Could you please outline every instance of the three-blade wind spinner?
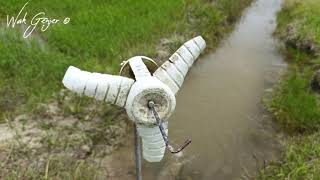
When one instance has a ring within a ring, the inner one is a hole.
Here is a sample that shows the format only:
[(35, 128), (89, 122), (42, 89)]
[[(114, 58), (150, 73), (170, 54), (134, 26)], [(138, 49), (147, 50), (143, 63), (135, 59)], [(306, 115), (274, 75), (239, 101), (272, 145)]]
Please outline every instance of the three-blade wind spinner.
[(198, 36), (188, 41), (183, 45), (163, 64), (158, 69), (155, 62), (150, 58), (142, 56), (133, 57), (123, 63), (120, 73), (121, 76), (87, 72), (71, 66), (67, 70), (62, 83), (69, 89), (74, 92), (81, 94), (125, 108), (128, 115), (129, 119), (135, 122), (139, 136), (142, 138), (142, 147), (144, 159), (150, 162), (158, 162), (162, 160), (166, 148), (173, 153), (178, 152), (191, 142), (187, 141), (179, 150), (175, 151), (173, 147), (168, 144), (168, 120), (175, 110), (176, 102), (175, 96), (181, 87), (188, 71), (205, 47), (206, 43), (202, 37)]

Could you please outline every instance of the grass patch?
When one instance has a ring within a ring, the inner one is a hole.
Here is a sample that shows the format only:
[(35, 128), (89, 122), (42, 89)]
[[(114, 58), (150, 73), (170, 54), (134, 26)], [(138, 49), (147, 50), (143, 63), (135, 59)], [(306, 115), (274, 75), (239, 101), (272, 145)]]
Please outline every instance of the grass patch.
[(269, 102), (266, 103), (267, 107), (274, 115), (276, 119), (283, 127), (286, 131), (291, 133), (298, 132), (309, 132), (318, 130), (320, 127), (320, 106), (318, 97), (314, 93), (310, 88), (310, 80), (313, 74), (312, 68), (304, 67), (302, 68), (296, 65), (291, 65), (286, 75), (277, 88), (276, 88), (272, 98)]
[(286, 42), (287, 46), (292, 46), (299, 50), (312, 54), (319, 54), (320, 48), (320, 17), (320, 0), (306, 0), (302, 1), (296, 0), (285, 0), (284, 5), (282, 11), (278, 15), (278, 27), (276, 33), (280, 38)]
[(318, 130), (320, 126), (320, 111), (319, 98), (311, 91), (310, 86), (311, 79), (314, 72), (319, 66), (317, 55), (320, 51), (318, 48), (320, 44), (319, 38), (320, 38), (319, 24), (320, 20), (320, 13), (318, 10), (320, 7), (320, 0), (314, 0), (299, 1), (293, 0), (285, 0), (283, 9), (278, 13), (278, 26), (275, 34), (279, 37), (286, 43), (288, 59), (290, 66), (287, 74), (277, 89), (271, 101), (267, 103), (268, 108), (273, 112), (277, 120), (283, 125), (286, 130), (293, 131), (303, 132), (307, 131), (310, 132)]
[[(0, 104), (1, 110), (14, 110), (22, 104), (28, 105), (43, 101), (53, 95), (52, 92), (58, 92), (61, 86), (59, 80), (63, 75), (63, 69), (71, 63), (77, 63), (74, 58), (66, 56), (59, 52), (53, 52), (49, 50), (41, 50), (38, 43), (32, 39), (27, 40), (22, 38), (21, 34), (15, 31), (11, 31), (5, 30), (4, 36), (0, 36), (0, 54), (1, 84), (4, 85), (0, 87)], [(26, 110), (30, 110), (28, 107)]]
[(316, 134), (298, 136), (290, 139), (287, 145), (281, 161), (272, 163), (265, 169), (260, 172), (262, 173), (256, 178), (260, 180), (275, 179), (319, 179), (320, 177), (320, 133), (314, 133)]
[(303, 1), (293, 0), (285, 0), (283, 8), (278, 15), (278, 26), (275, 35), (281, 39), (285, 43), (287, 50), (286, 52), (289, 65), (288, 71), (280, 83), (275, 89), (273, 96), (270, 101), (266, 102), (267, 107), (275, 116), (275, 120), (280, 123), (286, 132), (290, 132), (290, 136), (286, 141), (286, 147), (284, 152), (280, 161), (271, 163), (267, 168), (263, 169), (257, 179), (320, 179), (320, 147), (319, 142), (320, 136), (319, 132), (320, 126), (320, 106), (319, 95), (311, 90), (311, 80), (314, 72), (320, 68), (320, 61), (319, 57), (320, 53), (320, 0), (307, 0)]
[[(53, 155), (55, 156), (50, 156), (43, 158), (41, 162), (36, 163), (31, 160), (28, 160), (28, 165), (22, 163), (20, 159), (16, 161), (20, 163), (14, 163), (10, 169), (10, 174), (6, 173), (8, 167), (4, 167), (0, 171), (1, 174), (7, 174), (3, 179), (7, 180), (22, 179), (48, 179), (85, 180), (91, 180), (100, 179), (108, 177), (108, 173), (103, 170), (103, 167), (96, 166), (92, 161), (88, 160), (77, 160), (69, 156), (59, 155)], [(22, 156), (26, 154), (23, 152), (13, 152), (15, 156)]]

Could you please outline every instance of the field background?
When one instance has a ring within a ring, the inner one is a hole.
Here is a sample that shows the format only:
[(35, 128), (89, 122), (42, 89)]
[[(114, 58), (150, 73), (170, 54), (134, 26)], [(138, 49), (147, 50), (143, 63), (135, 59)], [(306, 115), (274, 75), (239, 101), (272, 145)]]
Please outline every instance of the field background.
[(242, 10), (250, 4), (251, 0), (162, 0), (158, 1), (148, 0), (108, 0), (104, 1), (92, 0), (31, 0), (25, 9), (28, 13), (27, 20), (43, 10), (49, 18), (63, 19), (68, 16), (72, 19), (68, 25), (61, 24), (50, 27), (46, 32), (41, 32), (38, 28), (32, 36), (26, 39), (22, 39), (23, 26), (17, 26), (13, 29), (6, 27), (7, 15), (15, 16), (27, 1), (18, 0), (0, 1), (0, 130), (1, 134), (0, 145), (0, 177), (10, 179), (80, 179), (95, 179), (112, 176), (108, 169), (108, 161), (101, 165), (97, 161), (103, 161), (124, 143), (123, 140), (127, 135), (130, 128), (123, 110), (85, 98), (80, 98), (64, 90), (61, 81), (68, 66), (73, 65), (87, 71), (118, 74), (121, 62), (135, 55), (145, 55), (155, 59), (160, 64), (164, 61), (185, 41), (197, 35), (202, 35), (208, 43), (207, 51), (216, 47), (221, 39), (231, 30), (241, 14)]

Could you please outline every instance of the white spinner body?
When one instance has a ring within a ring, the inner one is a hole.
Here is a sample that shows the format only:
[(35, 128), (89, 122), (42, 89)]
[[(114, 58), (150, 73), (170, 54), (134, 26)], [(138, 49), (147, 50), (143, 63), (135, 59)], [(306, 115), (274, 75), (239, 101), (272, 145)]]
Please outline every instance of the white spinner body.
[(202, 51), (203, 51), (206, 45), (202, 37), (198, 36), (190, 40), (183, 45), (162, 65), (154, 72), (149, 72), (144, 60), (149, 58), (141, 56), (137, 56), (130, 59), (125, 63), (129, 65), (135, 79), (119, 76), (86, 72), (71, 66), (68, 69), (63, 80), (63, 84), (69, 89), (79, 94), (83, 94), (93, 98), (117, 105), (126, 109), (129, 119), (136, 123), (139, 135), (142, 139), (143, 153), (143, 158), (150, 162), (158, 162), (162, 160), (165, 152), (166, 146), (158, 126), (154, 117), (148, 106), (149, 101), (155, 102), (155, 108), (163, 122), (166, 133), (168, 134), (168, 119), (173, 114), (176, 104), (175, 95), (181, 87), (189, 69)]

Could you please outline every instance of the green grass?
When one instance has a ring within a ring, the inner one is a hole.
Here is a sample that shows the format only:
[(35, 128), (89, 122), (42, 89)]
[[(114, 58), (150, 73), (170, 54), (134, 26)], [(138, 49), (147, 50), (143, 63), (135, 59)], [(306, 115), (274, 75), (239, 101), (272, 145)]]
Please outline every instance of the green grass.
[(320, 0), (306, 0), (302, 1), (296, 0), (285, 0), (283, 10), (279, 13), (278, 18), (278, 27), (276, 32), (279, 37), (287, 43), (287, 45), (296, 47), (297, 49), (313, 54), (318, 54), (320, 50), (320, 17), (319, 19), (320, 13)]
[(320, 136), (319, 132), (320, 128), (320, 102), (319, 95), (315, 92), (313, 92), (310, 86), (312, 77), (315, 71), (320, 68), (320, 11), (320, 0), (306, 0), (302, 1), (294, 0), (285, 0), (282, 11), (278, 15), (278, 26), (275, 35), (281, 39), (286, 45), (286, 52), (289, 65), (288, 71), (278, 86), (276, 87), (271, 100), (266, 101), (267, 108), (275, 115), (275, 121), (282, 125), (284, 131), (289, 133), (289, 137), (286, 141), (286, 147), (284, 152), (280, 161), (271, 163), (268, 167), (261, 171), (257, 179), (320, 179), (320, 147), (319, 142)]
[(320, 179), (320, 133), (316, 133), (312, 135), (304, 135), (292, 138), (289, 140), (282, 158), (281, 161), (272, 163), (265, 169), (261, 171), (261, 172), (257, 179), (262, 180), (267, 180), (272, 179), (276, 180), (283, 179), (291, 179), (295, 180), (306, 179)]
[(313, 74), (313, 70), (308, 67), (303, 67), (303, 68), (293, 65), (289, 68), (288, 72), (282, 81), (276, 89), (272, 99), (268, 102), (266, 104), (269, 110), (274, 114), (276, 119), (283, 127), (287, 132), (304, 132), (317, 131), (320, 127), (320, 106), (318, 98), (314, 94), (310, 88), (310, 80)]
[(45, 99), (52, 96), (52, 92), (58, 92), (60, 88), (60, 83), (59, 79), (63, 76), (63, 71), (70, 63), (74, 63), (78, 62), (74, 58), (65, 56), (61, 52), (42, 51), (37, 43), (33, 40), (27, 41), (22, 38), (20, 34), (14, 31), (6, 31), (6, 36), (0, 36), (0, 54), (1, 84), (4, 85), (0, 87), (0, 106), (2, 110), (16, 110), (18, 105), (28, 103), (41, 102)]
[[(156, 58), (157, 54), (156, 47), (159, 43), (161, 38), (169, 38), (175, 35), (183, 36), (184, 40), (189, 39), (196, 35), (203, 35), (207, 41), (209, 48), (216, 46), (219, 41), (231, 28), (233, 23), (239, 16), (241, 10), (249, 4), (252, 0), (219, 0), (212, 3), (205, 0), (173, 0), (169, 1), (135, 0), (118, 1), (114, 0), (102, 1), (69, 0), (65, 1), (57, 0), (50, 1), (31, 0), (26, 8), (29, 19), (39, 12), (44, 11), (47, 17), (61, 19), (68, 17), (72, 18), (68, 25), (59, 24), (51, 27), (46, 32), (40, 32), (39, 27), (35, 36), (24, 40), (18, 26), (15, 30), (2, 27), (0, 33), (0, 106), (1, 116), (14, 112), (29, 111), (35, 108), (38, 104), (50, 100), (62, 87), (61, 80), (66, 69), (70, 64), (90, 71), (106, 73), (115, 73), (119, 71), (119, 63), (135, 55), (145, 55)], [(0, 1), (0, 20), (5, 27), (7, 15), (15, 16), (26, 2), (16, 0)], [(172, 50), (177, 48), (182, 44), (176, 43)], [(43, 39), (40, 44), (38, 38)]]
[(275, 115), (277, 120), (284, 126), (286, 130), (302, 132), (319, 130), (320, 124), (320, 107), (319, 100), (315, 94), (310, 88), (310, 84), (312, 76), (316, 68), (319, 67), (319, 63), (317, 55), (320, 51), (318, 48), (320, 44), (319, 37), (320, 39), (319, 22), (320, 13), (318, 10), (320, 7), (320, 0), (314, 0), (299, 1), (293, 0), (286, 0), (282, 11), (278, 15), (278, 27), (275, 34), (285, 42), (287, 46), (288, 61), (290, 65), (288, 72), (279, 86), (272, 100), (267, 103), (269, 108)]

